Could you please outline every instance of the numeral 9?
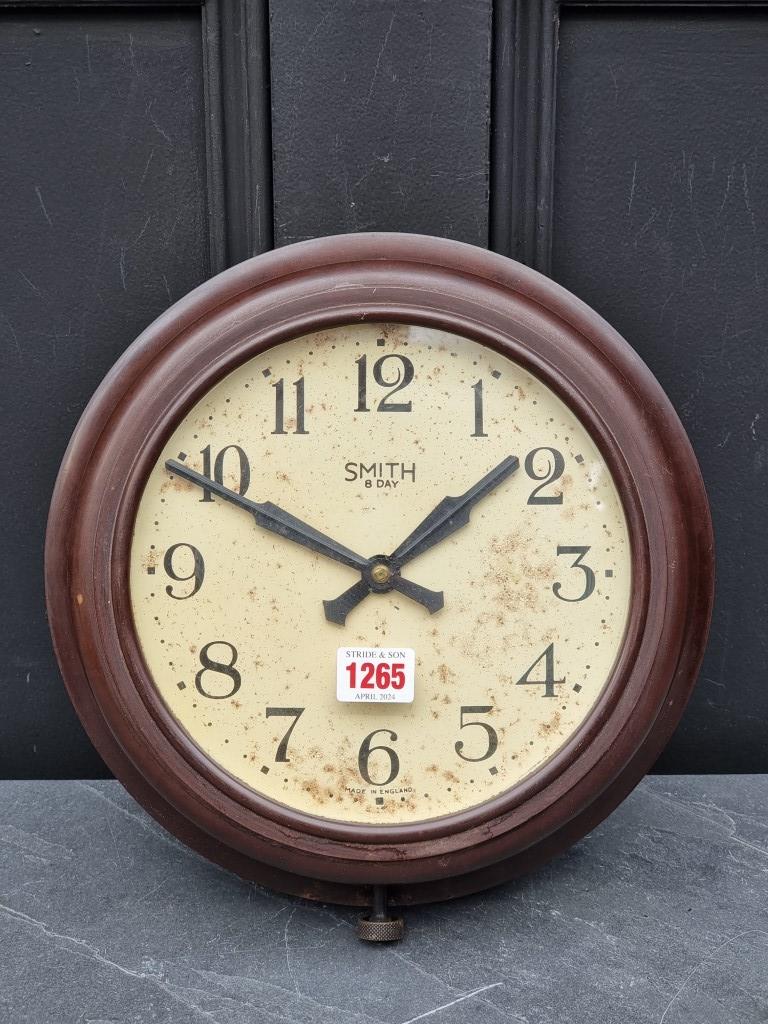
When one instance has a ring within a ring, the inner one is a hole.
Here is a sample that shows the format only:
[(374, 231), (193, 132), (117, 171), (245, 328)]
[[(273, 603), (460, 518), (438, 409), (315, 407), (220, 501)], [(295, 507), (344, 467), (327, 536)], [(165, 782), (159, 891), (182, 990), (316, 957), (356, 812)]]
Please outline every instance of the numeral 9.
[[(174, 593), (173, 586), (169, 584), (165, 587), (167, 595), (178, 600), (185, 600), (195, 595), (200, 589), (204, 580), (205, 570), (204, 559), (199, 550), (189, 543), (177, 543), (166, 550), (163, 561), (164, 570), (171, 579), (181, 583), (194, 579), (193, 589), (188, 593)], [(178, 550), (186, 547), (192, 554), (193, 560), (193, 570), (187, 575), (180, 575), (174, 568), (174, 556)]]

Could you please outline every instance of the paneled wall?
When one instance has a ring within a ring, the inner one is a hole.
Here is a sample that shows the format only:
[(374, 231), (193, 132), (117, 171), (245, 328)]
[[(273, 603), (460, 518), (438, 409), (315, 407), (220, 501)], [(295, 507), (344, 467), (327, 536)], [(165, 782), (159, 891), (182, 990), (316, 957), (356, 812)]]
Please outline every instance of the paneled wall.
[(90, 776), (104, 773), (65, 696), (49, 644), (42, 594), (42, 546), (47, 507), (58, 463), (83, 406), (115, 359), (164, 308), (207, 277), (256, 252), (319, 235), (360, 230), (419, 231), (489, 246), (549, 274), (590, 303), (622, 332), (659, 377), (690, 433), (710, 491), (718, 546), (718, 595), (710, 647), (691, 707), (659, 767), (671, 771), (768, 771), (766, 660), (767, 576), (766, 507), (766, 245), (768, 241), (767, 8), (739, 3), (558, 3), (553, 0), (272, 0), (220, 0), (163, 6), (139, 0), (130, 5), (89, 0), (77, 6), (20, 1), (0, 8), (2, 223), (0, 446), (4, 474), (2, 560), (6, 582), (1, 647), (0, 776)]
[(200, 9), (107, 9), (93, 5), (85, 9), (15, 9), (0, 11), (0, 91), (4, 102), (0, 121), (1, 213), (0, 337), (2, 358), (0, 457), (4, 468), (0, 540), (5, 581), (0, 635), (3, 707), (0, 717), (0, 770), (4, 776), (92, 775), (101, 768), (70, 707), (51, 650), (44, 611), (42, 545), (51, 490), (68, 438), (93, 390), (134, 337), (170, 303), (210, 275), (213, 268), (207, 214), (206, 165), (206, 108), (202, 74), (203, 52)]
[(768, 663), (768, 336), (768, 18), (765, 11), (694, 8), (661, 10), (631, 8), (618, 10), (564, 9), (559, 28), (551, 275), (592, 305), (628, 339), (664, 385), (693, 442), (710, 495), (717, 548), (717, 598), (709, 647), (691, 708), (659, 767), (669, 769), (768, 771), (768, 689), (765, 670)]

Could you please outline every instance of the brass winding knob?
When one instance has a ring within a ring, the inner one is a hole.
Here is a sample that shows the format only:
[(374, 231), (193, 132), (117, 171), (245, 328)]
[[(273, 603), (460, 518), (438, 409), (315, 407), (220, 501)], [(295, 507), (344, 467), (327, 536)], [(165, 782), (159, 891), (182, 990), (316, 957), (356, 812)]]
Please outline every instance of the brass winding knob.
[(404, 919), (397, 917), (390, 917), (388, 911), (388, 897), (386, 885), (374, 885), (372, 893), (371, 915), (362, 917), (358, 920), (357, 935), (362, 941), (373, 942), (394, 942), (402, 939), (405, 931)]
[(380, 920), (374, 918), (364, 917), (359, 919), (357, 927), (357, 935), (362, 941), (373, 942), (394, 942), (402, 939), (405, 931), (405, 926), (403, 918), (387, 918)]

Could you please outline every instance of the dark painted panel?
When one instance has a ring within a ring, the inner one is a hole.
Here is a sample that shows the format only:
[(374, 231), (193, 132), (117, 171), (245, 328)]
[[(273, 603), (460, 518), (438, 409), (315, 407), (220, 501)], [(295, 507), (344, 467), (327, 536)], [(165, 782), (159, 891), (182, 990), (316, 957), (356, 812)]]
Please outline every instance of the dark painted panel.
[(84, 405), (110, 366), (149, 321), (208, 275), (205, 191), (201, 33), (199, 11), (142, 10), (138, 11), (6, 12), (0, 16), (0, 90), (4, 98), (0, 130), (1, 209), (0, 350), (2, 357), (0, 457), (6, 481), (0, 559), (6, 574), (0, 649), (3, 712), (0, 716), (0, 774), (8, 776), (84, 776), (104, 771), (71, 710), (51, 651), (43, 605), (43, 534), (51, 490), (66, 443)]
[(396, 230), (445, 236), (487, 245), (488, 129), (490, 68), (490, 0), (428, 2), (389, 0), (283, 0), (272, 5), (271, 38), (274, 168), (275, 240), (277, 245), (338, 232), (370, 230)]
[(767, 505), (768, 429), (766, 315), (768, 311), (768, 122), (765, 115), (768, 92), (768, 16), (763, 12), (637, 11), (594, 12), (563, 9), (558, 75), (553, 276), (600, 311), (632, 344), (655, 372), (678, 410), (694, 444), (710, 494), (716, 534), (718, 575), (716, 608), (709, 649), (692, 704), (658, 768), (668, 771), (767, 771), (768, 557)]

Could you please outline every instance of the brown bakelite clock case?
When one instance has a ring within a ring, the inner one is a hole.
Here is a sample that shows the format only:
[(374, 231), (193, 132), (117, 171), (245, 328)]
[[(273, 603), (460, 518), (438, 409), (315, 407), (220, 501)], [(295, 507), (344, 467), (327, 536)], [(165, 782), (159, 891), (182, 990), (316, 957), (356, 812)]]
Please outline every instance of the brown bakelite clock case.
[(115, 365), (84, 413), (63, 461), (52, 504), (45, 552), (48, 607), (57, 654), (72, 701), (98, 751), (129, 792), (166, 828), (199, 852), (244, 877), (300, 896), (383, 909), (471, 893), (532, 869), (584, 835), (627, 795), (666, 744), (688, 699), (705, 644), (713, 587), (711, 522), (700, 474), (684, 430), (657, 381), (625, 341), (594, 312), (553, 282), (516, 263), (465, 244), (413, 235), (360, 233), (290, 246), (236, 266), (195, 290), (152, 324)]

